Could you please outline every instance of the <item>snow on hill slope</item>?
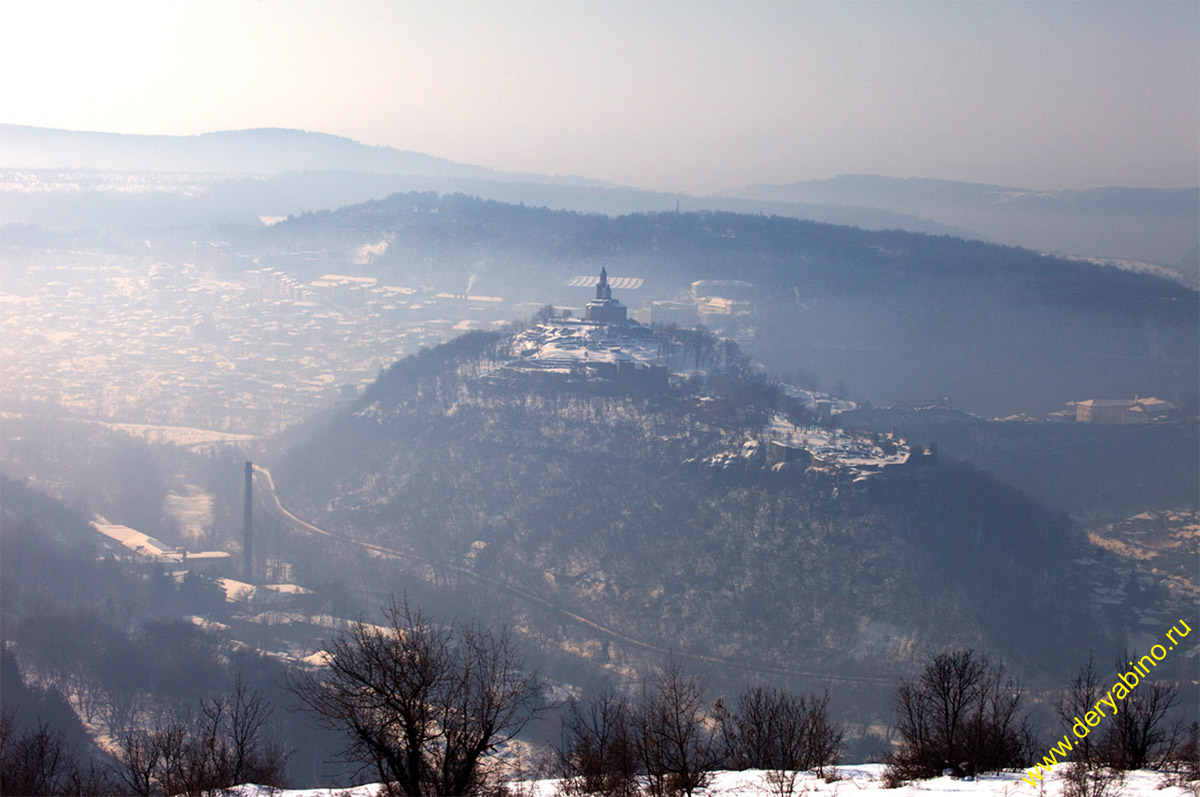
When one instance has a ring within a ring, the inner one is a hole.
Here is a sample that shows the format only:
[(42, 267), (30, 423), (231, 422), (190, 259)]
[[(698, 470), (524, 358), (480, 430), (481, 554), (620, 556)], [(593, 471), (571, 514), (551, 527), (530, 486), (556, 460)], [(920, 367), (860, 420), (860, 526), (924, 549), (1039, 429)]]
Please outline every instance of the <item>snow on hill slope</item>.
[[(601, 378), (611, 378), (618, 374), (604, 367), (627, 366), (636, 369), (661, 368), (681, 377), (693, 376), (698, 370), (688, 368), (688, 355), (679, 343), (671, 343), (635, 321), (618, 324), (608, 324), (579, 319), (557, 317), (517, 334), (511, 347), (517, 359), (500, 368), (500, 376), (534, 373), (583, 376), (586, 370)], [(848, 468), (856, 476), (872, 475), (887, 466), (903, 464), (909, 459), (911, 451), (902, 441), (892, 442), (890, 437), (833, 428), (797, 427), (777, 413), (771, 419), (765, 432), (772, 441), (806, 451), (814, 462)], [(815, 411), (821, 403), (828, 405), (828, 414), (835, 414), (855, 408), (854, 402), (780, 383), (778, 388), (806, 408)], [(740, 447), (718, 452), (705, 460), (709, 466), (724, 467), (759, 453), (759, 441), (751, 437)]]

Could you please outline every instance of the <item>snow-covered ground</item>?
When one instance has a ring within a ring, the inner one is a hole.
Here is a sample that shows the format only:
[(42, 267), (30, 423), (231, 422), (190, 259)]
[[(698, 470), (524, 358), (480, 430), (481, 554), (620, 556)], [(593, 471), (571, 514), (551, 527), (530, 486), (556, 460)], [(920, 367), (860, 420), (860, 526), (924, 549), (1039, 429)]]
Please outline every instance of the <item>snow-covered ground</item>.
[[(682, 367), (687, 363), (677, 344), (665, 344), (647, 328), (639, 324), (601, 324), (579, 319), (556, 318), (520, 333), (514, 338), (512, 349), (516, 360), (501, 369), (510, 372), (571, 373), (581, 366), (630, 362), (638, 366), (669, 366), (675, 361)], [(765, 431), (770, 440), (808, 451), (816, 463), (848, 468), (854, 475), (871, 475), (890, 465), (903, 464), (911, 453), (906, 445), (869, 433), (822, 427), (795, 427), (783, 416), (775, 415)], [(854, 409), (854, 402), (780, 383), (780, 390), (810, 409), (818, 409), (818, 401), (827, 404), (830, 415)], [(738, 448), (717, 452), (704, 460), (712, 467), (727, 467), (757, 454), (760, 442), (751, 438)]]
[(772, 439), (789, 446), (802, 448), (810, 452), (815, 460), (864, 471), (902, 464), (909, 458), (910, 450), (908, 446), (884, 436), (835, 428), (793, 426), (787, 419), (775, 414), (766, 430)]
[[(1062, 766), (1056, 767), (1053, 775), (1046, 779), (1043, 788), (1032, 787), (1022, 780), (1023, 773), (1009, 773), (985, 776), (975, 780), (961, 780), (944, 777), (916, 782), (891, 790), (885, 789), (882, 780), (884, 764), (840, 766), (836, 770), (837, 779), (830, 782), (809, 774), (798, 775), (792, 794), (804, 797), (817, 794), (832, 797), (934, 797), (938, 795), (970, 797), (1055, 797), (1062, 793)], [(770, 786), (763, 771), (719, 772), (707, 787), (696, 793), (705, 797), (761, 797), (780, 793)], [(1194, 797), (1195, 793), (1179, 786), (1164, 786), (1164, 776), (1156, 771), (1128, 772), (1118, 792), (1123, 797)], [(377, 783), (348, 789), (310, 789), (275, 791), (253, 786), (242, 787), (231, 792), (242, 797), (335, 797), (375, 797), (382, 791)], [(557, 780), (541, 780), (510, 783), (512, 794), (532, 797), (550, 797), (556, 793)]]
[(166, 425), (102, 422), (101, 425), (113, 430), (122, 431), (153, 444), (162, 444), (167, 443), (188, 448), (192, 448), (214, 444), (232, 444), (243, 443), (254, 439), (254, 435), (223, 432), (193, 427)]
[(831, 414), (836, 414), (852, 410), (858, 407), (856, 403), (845, 399), (836, 397), (829, 394), (802, 388), (784, 383), (777, 383), (784, 394), (799, 401), (800, 405), (810, 409), (817, 409), (817, 401), (825, 401), (829, 402)]
[(513, 340), (513, 352), (519, 359), (515, 366), (546, 371), (567, 371), (573, 366), (583, 363), (615, 363), (620, 360), (633, 361), (646, 366), (665, 363), (658, 340), (649, 329), (639, 324), (620, 325), (598, 324), (584, 320), (556, 318), (521, 333)]

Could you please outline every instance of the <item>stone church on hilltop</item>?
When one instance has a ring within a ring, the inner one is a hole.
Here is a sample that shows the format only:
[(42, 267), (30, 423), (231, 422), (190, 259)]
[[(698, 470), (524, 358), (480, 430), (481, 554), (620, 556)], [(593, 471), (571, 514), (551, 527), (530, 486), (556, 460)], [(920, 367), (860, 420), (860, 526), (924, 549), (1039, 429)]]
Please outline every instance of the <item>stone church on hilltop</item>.
[(624, 324), (627, 320), (627, 308), (620, 302), (612, 298), (612, 290), (608, 283), (606, 269), (602, 268), (596, 290), (595, 298), (586, 304), (586, 320), (608, 324)]

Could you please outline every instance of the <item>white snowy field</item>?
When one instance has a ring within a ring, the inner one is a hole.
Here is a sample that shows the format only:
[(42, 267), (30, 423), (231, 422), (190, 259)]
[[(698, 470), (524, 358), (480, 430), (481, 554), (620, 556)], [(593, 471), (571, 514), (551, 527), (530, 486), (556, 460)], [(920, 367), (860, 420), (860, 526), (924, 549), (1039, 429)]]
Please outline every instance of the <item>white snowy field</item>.
[[(1023, 780), (1024, 773), (1008, 773), (984, 776), (976, 780), (961, 780), (944, 777), (920, 781), (894, 789), (885, 789), (882, 780), (884, 764), (839, 766), (836, 770), (838, 779), (829, 782), (810, 774), (799, 774), (792, 793), (798, 797), (935, 797), (1025, 797), (1056, 797), (1061, 794), (1063, 767), (1059, 765), (1041, 788), (1031, 786)], [(770, 786), (761, 770), (718, 772), (709, 785), (696, 793), (705, 797), (762, 797), (780, 793)], [(1164, 774), (1152, 771), (1129, 772), (1113, 797), (1196, 797), (1196, 791), (1177, 786), (1164, 786)], [(274, 791), (261, 787), (245, 786), (230, 792), (242, 797), (374, 797), (382, 791), (377, 783), (348, 789), (307, 789)], [(510, 792), (518, 797), (551, 797), (556, 793), (558, 780), (538, 780), (509, 783)]]

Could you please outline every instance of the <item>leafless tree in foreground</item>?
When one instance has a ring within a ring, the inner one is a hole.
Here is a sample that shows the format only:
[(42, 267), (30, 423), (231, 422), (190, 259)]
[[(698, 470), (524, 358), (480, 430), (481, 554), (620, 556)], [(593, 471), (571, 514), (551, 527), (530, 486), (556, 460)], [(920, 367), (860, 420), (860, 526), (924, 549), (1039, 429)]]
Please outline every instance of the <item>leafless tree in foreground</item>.
[(730, 714), (719, 705), (718, 712), (729, 766), (736, 769), (753, 769), (798, 771), (811, 770), (823, 775), (823, 768), (836, 763), (844, 733), (828, 716), (829, 694), (802, 693), (797, 695), (787, 691), (758, 686), (748, 689), (740, 696), (736, 713)]
[(231, 786), (252, 783), (271, 786), (282, 786), (286, 776), (286, 757), (275, 743), (265, 738), (271, 710), (258, 693), (246, 688), (239, 680), (232, 695), (209, 700), (203, 704), (200, 718), (194, 723), (187, 718), (171, 717), (159, 723), (151, 731), (132, 730), (121, 738), (115, 756), (114, 775), (125, 793), (138, 795), (209, 794)]
[(584, 703), (572, 702), (563, 721), (563, 736), (558, 750), (559, 768), (562, 775), (560, 790), (564, 795), (604, 795), (610, 797), (632, 797), (638, 793), (636, 746), (632, 725), (634, 711), (628, 699), (607, 690)]
[(379, 626), (360, 621), (325, 648), (331, 659), (327, 672), (297, 678), (290, 688), (323, 725), (346, 735), (345, 758), (372, 772), (394, 793), (408, 795), (467, 795), (486, 789), (488, 776), (482, 764), (486, 755), (519, 733), (541, 706), (541, 677), (526, 670), (524, 659), (503, 630), (499, 634), (475, 624), (438, 625), (418, 609), (392, 598), (384, 609), (385, 625)]
[[(1055, 702), (1055, 711), (1063, 727), (1071, 727), (1077, 717), (1083, 717), (1087, 711), (1091, 710), (1105, 693), (1098, 673), (1095, 667), (1094, 656), (1089, 655), (1088, 661), (1075, 676), (1067, 690)], [(1071, 760), (1083, 763), (1090, 766), (1097, 761), (1097, 749), (1089, 735), (1075, 742)]]
[(828, 694), (803, 693), (799, 694), (759, 686), (750, 688), (741, 695), (735, 713), (730, 713), (719, 701), (716, 710), (724, 742), (727, 765), (736, 769), (766, 769), (764, 777), (770, 792), (785, 797), (794, 793), (799, 772), (811, 770), (822, 776), (825, 766), (835, 766), (845, 731), (828, 717)]
[(635, 715), (634, 724), (638, 755), (647, 779), (647, 789), (651, 795), (690, 795), (707, 783), (721, 759), (714, 728), (707, 722), (704, 684), (696, 678), (687, 676), (677, 662), (669, 659), (665, 666), (651, 681), (647, 692)]
[(1005, 673), (1001, 665), (994, 666), (971, 650), (957, 650), (933, 655), (919, 679), (900, 683), (896, 696), (896, 725), (902, 744), (890, 761), (892, 776), (899, 779), (930, 777), (950, 769), (969, 775), (1023, 765), (1031, 755), (1032, 735), (1025, 720), (1017, 717), (1021, 694), (1020, 685)]
[[(1118, 713), (1110, 719), (1100, 743), (1103, 763), (1120, 770), (1134, 770), (1149, 767), (1159, 768), (1164, 762), (1173, 757), (1178, 747), (1185, 738), (1185, 728), (1177, 721), (1173, 721), (1174, 709), (1179, 705), (1180, 686), (1175, 683), (1163, 681), (1151, 681), (1138, 684), (1129, 694)], [(1127, 651), (1116, 663), (1118, 672), (1130, 669), (1124, 663), (1138, 660), (1137, 653)]]

